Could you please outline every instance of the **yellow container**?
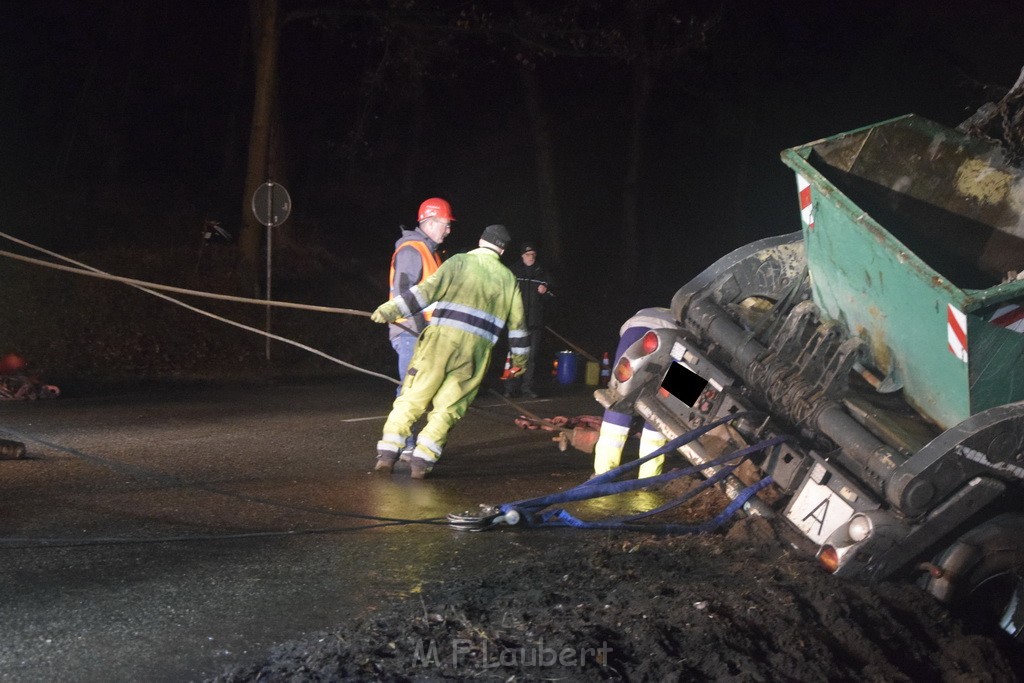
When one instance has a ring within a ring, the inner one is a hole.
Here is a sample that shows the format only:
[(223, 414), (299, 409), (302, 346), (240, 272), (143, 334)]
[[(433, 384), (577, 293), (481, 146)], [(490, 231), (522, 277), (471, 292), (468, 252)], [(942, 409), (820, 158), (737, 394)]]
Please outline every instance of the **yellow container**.
[(593, 361), (587, 361), (585, 367), (585, 382), (587, 386), (598, 386), (600, 381), (600, 367), (598, 363)]

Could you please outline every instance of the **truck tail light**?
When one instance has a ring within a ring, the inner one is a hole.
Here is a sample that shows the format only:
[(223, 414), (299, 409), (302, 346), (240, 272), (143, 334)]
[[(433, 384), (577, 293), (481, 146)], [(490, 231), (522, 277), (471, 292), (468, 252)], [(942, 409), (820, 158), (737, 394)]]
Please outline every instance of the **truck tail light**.
[(834, 573), (839, 567), (839, 556), (836, 548), (830, 545), (824, 545), (818, 553), (818, 558), (819, 563), (824, 569), (830, 573)]
[(657, 334), (653, 330), (647, 332), (642, 339), (642, 349), (645, 355), (649, 355), (657, 350), (659, 346), (659, 339)]
[(614, 372), (614, 376), (617, 381), (621, 383), (625, 382), (632, 378), (633, 372), (630, 362), (627, 358), (623, 357), (617, 362)]

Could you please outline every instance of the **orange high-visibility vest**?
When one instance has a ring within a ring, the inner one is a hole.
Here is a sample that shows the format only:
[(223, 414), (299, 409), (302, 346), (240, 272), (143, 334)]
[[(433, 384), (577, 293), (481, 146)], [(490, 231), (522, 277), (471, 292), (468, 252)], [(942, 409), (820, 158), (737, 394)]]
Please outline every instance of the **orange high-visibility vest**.
[[(441, 264), (441, 260), (439, 255), (430, 251), (429, 247), (422, 241), (416, 240), (404, 243), (396, 250), (392, 257), (391, 261), (389, 277), (389, 299), (393, 298), (393, 290), (395, 274), (395, 259), (399, 249), (410, 247), (415, 249), (420, 254), (422, 265), (422, 274), (418, 284), (437, 271)], [(425, 320), (430, 321), (432, 309), (421, 312)], [(395, 322), (403, 322), (406, 318), (400, 318)]]

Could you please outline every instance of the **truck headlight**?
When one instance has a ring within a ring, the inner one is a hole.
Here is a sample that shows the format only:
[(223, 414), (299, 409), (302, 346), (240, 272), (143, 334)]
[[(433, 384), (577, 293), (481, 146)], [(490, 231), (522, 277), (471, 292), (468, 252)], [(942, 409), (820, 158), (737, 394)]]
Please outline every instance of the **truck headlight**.
[(864, 515), (858, 514), (852, 517), (847, 526), (847, 533), (852, 542), (859, 542), (864, 540), (870, 536), (873, 530), (871, 519)]

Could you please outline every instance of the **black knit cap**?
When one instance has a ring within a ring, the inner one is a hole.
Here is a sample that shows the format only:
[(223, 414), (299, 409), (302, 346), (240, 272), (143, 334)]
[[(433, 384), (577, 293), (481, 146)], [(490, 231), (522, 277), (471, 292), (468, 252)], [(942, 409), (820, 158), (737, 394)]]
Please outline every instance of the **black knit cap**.
[(523, 242), (520, 249), (520, 254), (524, 254), (528, 252), (535, 252), (536, 254), (536, 249), (534, 244), (530, 242)]
[(507, 229), (504, 225), (496, 224), (485, 227), (480, 239), (488, 242), (494, 245), (500, 249), (505, 249), (511, 241), (511, 236)]

